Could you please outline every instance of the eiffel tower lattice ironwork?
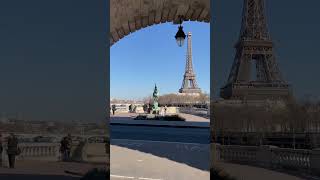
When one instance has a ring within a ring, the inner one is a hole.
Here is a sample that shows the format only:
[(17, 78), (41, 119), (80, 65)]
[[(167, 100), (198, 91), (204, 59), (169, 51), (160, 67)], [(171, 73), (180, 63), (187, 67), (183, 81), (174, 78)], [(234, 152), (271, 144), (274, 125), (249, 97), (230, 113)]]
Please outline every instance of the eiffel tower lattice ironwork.
[(187, 45), (187, 51), (186, 64), (184, 76), (181, 89), (178, 91), (181, 93), (193, 94), (196, 93), (201, 93), (201, 91), (197, 84), (196, 77), (196, 76), (193, 70), (192, 55), (192, 44), (191, 37), (192, 35), (190, 31), (187, 36), (188, 40)]
[(287, 99), (290, 95), (290, 85), (284, 81), (281, 74), (276, 61), (273, 48), (273, 44), (267, 27), (267, 23), (265, 13), (265, 0), (244, 0), (242, 20), (242, 25), (239, 39), (235, 46), (236, 50), (235, 58), (226, 85), (222, 88), (220, 94), (225, 99), (244, 99), (251, 100), (278, 99)]

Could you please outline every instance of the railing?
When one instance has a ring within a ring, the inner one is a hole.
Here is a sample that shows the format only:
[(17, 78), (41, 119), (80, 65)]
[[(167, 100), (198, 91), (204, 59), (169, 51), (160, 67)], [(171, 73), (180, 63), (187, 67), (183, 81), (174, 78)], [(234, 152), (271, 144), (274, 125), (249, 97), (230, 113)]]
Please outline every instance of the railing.
[(319, 174), (320, 172), (320, 149), (307, 150), (303, 149), (299, 149), (279, 148), (275, 146), (248, 146), (232, 145), (228, 145), (212, 144), (213, 156), (213, 161), (221, 161), (225, 162), (245, 164), (267, 168), (275, 169), (292, 170), (296, 170), (303, 171), (308, 173)]
[[(45, 143), (41, 142), (39, 143), (19, 143), (18, 145), (19, 149), (20, 147), (21, 153), (15, 157), (17, 161), (22, 160), (27, 160), (54, 161), (52, 162), (61, 160), (60, 143)], [(87, 147), (95, 146), (99, 143), (99, 148), (98, 148), (100, 155), (103, 151), (105, 155), (106, 154), (105, 143), (102, 138), (106, 138), (103, 136), (95, 136), (93, 137), (95, 141), (82, 141), (82, 143), (79, 143), (75, 142), (72, 144), (71, 151), (71, 156), (72, 160), (79, 161), (86, 161), (87, 151)], [(0, 153), (0, 166), (8, 167), (8, 161), (7, 146), (6, 142), (3, 142), (3, 150), (1, 155)], [(90, 152), (88, 153), (95, 154), (91, 152)]]
[(60, 144), (56, 143), (23, 143), (25, 144), (20, 144), (19, 146), (21, 150), (21, 154), (18, 157), (18, 159), (36, 159), (51, 160), (55, 161), (59, 160), (60, 152), (59, 153)]
[[(21, 143), (17, 146), (20, 148), (21, 152), (22, 153), (17, 156), (17, 160), (42, 160), (57, 161), (59, 160), (60, 152), (59, 153), (60, 144), (56, 143)], [(6, 160), (7, 158), (7, 149), (6, 145), (4, 145), (2, 155), (2, 159)]]
[(310, 162), (311, 154), (312, 154), (310, 150), (297, 149), (297, 150), (281, 148), (272, 148), (271, 151), (273, 156), (271, 160), (273, 165), (277, 166), (275, 167), (286, 168), (302, 169), (306, 170), (310, 169)]
[[(55, 161), (59, 161), (60, 157), (60, 151), (59, 153), (60, 144), (56, 143), (20, 143), (18, 146), (22, 153), (16, 156), (16, 160), (36, 160)], [(3, 151), (1, 155), (1, 158), (2, 166), (7, 167), (8, 165), (8, 160), (7, 147), (5, 144), (3, 147)]]
[(208, 118), (210, 117), (210, 113), (209, 109), (203, 108), (186, 108), (180, 107), (179, 110), (179, 112), (189, 114), (195, 115), (203, 117)]
[(240, 146), (229, 146), (228, 148), (224, 148), (224, 146), (218, 146), (219, 148), (220, 155), (219, 159), (228, 161), (231, 160), (234, 162), (241, 163), (249, 163), (249, 164), (253, 163), (257, 161), (257, 151), (255, 147), (250, 147), (250, 146), (243, 148), (238, 147)]

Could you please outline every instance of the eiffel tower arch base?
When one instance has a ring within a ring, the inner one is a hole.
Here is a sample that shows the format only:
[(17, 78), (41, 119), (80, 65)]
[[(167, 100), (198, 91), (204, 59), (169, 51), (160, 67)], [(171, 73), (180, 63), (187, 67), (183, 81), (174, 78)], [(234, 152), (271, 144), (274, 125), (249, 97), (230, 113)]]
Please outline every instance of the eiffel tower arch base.
[(192, 94), (201, 94), (201, 89), (199, 88), (181, 88), (179, 91), (179, 93)]

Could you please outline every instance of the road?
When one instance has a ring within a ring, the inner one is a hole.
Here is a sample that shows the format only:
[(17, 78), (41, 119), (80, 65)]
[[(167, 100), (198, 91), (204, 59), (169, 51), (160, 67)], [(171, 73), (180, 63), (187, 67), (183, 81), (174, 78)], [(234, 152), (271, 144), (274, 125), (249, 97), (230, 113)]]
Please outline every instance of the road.
[(154, 141), (169, 142), (192, 143), (205, 144), (209, 144), (210, 140), (210, 132), (209, 128), (188, 128), (166, 127), (162, 127), (142, 126), (138, 126), (116, 125), (111, 125), (110, 127), (111, 135), (111, 139), (124, 139), (137, 140)]

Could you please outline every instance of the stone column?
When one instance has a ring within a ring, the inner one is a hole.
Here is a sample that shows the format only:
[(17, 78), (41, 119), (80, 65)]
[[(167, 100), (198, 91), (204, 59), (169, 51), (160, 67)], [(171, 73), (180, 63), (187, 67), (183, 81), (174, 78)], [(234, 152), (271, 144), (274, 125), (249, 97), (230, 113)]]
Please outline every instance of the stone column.
[(3, 146), (3, 150), (1, 154), (0, 155), (0, 167), (3, 167), (3, 163), (4, 155), (5, 150)]
[(212, 143), (210, 145), (210, 153), (211, 151), (210, 156), (211, 159), (210, 164), (210, 170), (213, 169), (217, 161), (216, 152), (216, 144)]
[(88, 162), (87, 150), (88, 146), (88, 141), (86, 141), (82, 150), (82, 157), (81, 158), (83, 162)]
[(1, 162), (0, 160), (1, 164), (1, 167), (9, 167), (9, 164), (7, 152), (7, 146), (5, 145), (3, 145), (3, 152), (1, 154)]
[(320, 148), (316, 148), (318, 149), (314, 149), (311, 151), (310, 160), (310, 167), (312, 172), (316, 174), (320, 174)]
[(267, 167), (268, 169), (268, 167), (272, 167), (272, 152), (271, 150), (278, 147), (275, 146), (263, 145), (259, 147), (259, 149), (257, 153), (257, 162), (259, 166)]
[(55, 153), (54, 151), (54, 157), (56, 161), (60, 161), (61, 159), (60, 144), (57, 143), (54, 148)]
[(219, 161), (220, 159), (220, 150), (219, 148), (220, 144), (212, 143), (211, 144), (211, 164), (213, 167), (214, 163), (215, 163)]

